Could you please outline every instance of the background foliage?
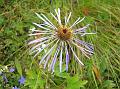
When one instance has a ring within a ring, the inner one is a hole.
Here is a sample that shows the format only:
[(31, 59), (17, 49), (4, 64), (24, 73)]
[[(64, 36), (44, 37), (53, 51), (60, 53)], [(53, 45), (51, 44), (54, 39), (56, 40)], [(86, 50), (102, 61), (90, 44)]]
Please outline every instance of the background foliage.
[[(0, 0), (0, 73), (4, 73), (6, 76), (8, 80), (8, 82), (4, 81), (1, 74), (0, 77), (0, 89), (10, 89), (14, 86), (17, 86), (21, 88), (19, 89), (120, 89), (120, 33), (120, 0)], [(82, 23), (80, 24), (88, 24), (88, 23), (92, 24), (91, 29), (97, 32), (97, 34), (95, 35), (85, 37), (85, 41), (86, 40), (93, 43), (95, 48), (95, 53), (90, 60), (87, 60), (87, 58), (83, 57), (78, 53), (79, 57), (83, 60), (85, 64), (84, 68), (79, 67), (76, 63), (71, 63), (68, 72), (62, 71), (64, 72), (60, 73), (59, 72), (57, 67), (54, 74), (49, 73), (47, 70), (40, 69), (42, 68), (38, 65), (37, 59), (33, 60), (31, 56), (29, 56), (27, 42), (29, 38), (28, 35), (29, 29), (33, 26), (31, 22), (39, 22), (40, 20), (35, 16), (34, 12), (47, 14), (49, 16), (49, 12), (55, 10), (53, 9), (60, 7), (64, 16), (68, 12), (72, 11), (72, 18), (73, 18), (71, 22), (73, 21), (79, 16), (81, 17), (86, 16), (86, 20)], [(17, 82), (20, 76), (25, 76), (25, 83), (21, 85)], [(10, 73), (8, 69), (12, 67), (16, 70), (12, 73)]]

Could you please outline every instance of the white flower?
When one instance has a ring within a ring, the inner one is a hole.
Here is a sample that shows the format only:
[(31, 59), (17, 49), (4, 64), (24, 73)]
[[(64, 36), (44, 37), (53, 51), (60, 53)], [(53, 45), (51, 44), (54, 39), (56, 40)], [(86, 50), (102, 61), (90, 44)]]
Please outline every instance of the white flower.
[[(66, 63), (66, 70), (68, 70), (68, 66), (70, 58), (70, 54), (71, 55), (69, 51), (73, 52), (72, 53), (73, 56), (74, 54), (75, 59), (79, 64), (83, 66), (84, 65), (78, 57), (75, 52), (73, 48), (73, 46), (77, 47), (85, 56), (89, 58), (93, 53), (93, 49), (94, 51), (92, 44), (84, 42), (84, 41), (78, 39), (78, 35), (83, 36), (87, 34), (96, 34), (94, 33), (87, 33), (86, 31), (89, 26), (89, 24), (81, 28), (75, 29), (73, 29), (74, 26), (81, 22), (86, 18), (84, 16), (81, 20), (80, 17), (70, 26), (68, 26), (69, 21), (71, 17), (71, 13), (70, 11), (69, 15), (64, 17), (65, 19), (64, 24), (62, 24), (60, 12), (60, 10), (58, 7), (57, 11), (55, 8), (55, 16), (52, 12), (51, 15), (56, 21), (57, 21), (59, 26), (56, 26), (43, 14), (34, 13), (44, 22), (42, 24), (36, 23), (32, 23), (41, 29), (39, 30), (34, 29), (36, 28), (30, 29), (32, 33), (28, 35), (31, 36), (41, 36), (41, 37), (29, 42), (28, 44), (31, 45), (35, 44), (34, 45), (30, 50), (31, 54), (35, 54), (34, 57), (35, 57), (45, 49), (47, 49), (47, 51), (43, 57), (41, 59), (39, 64), (45, 63), (44, 64), (44, 68), (46, 68), (47, 64), (49, 65), (49, 69), (53, 71), (54, 73), (54, 66), (57, 60), (59, 60), (60, 72), (62, 71), (62, 64), (65, 63)], [(65, 53), (65, 56), (63, 56), (63, 53)], [(66, 61), (63, 60), (65, 59)], [(52, 57), (52, 61), (51, 59)], [(69, 50), (68, 49), (69, 47)]]

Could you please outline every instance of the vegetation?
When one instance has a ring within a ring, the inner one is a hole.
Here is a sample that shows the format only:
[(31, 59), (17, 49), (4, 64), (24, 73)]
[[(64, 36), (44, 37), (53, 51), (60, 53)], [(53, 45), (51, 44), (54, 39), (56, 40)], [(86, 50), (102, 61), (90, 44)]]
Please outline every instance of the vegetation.
[[(0, 89), (18, 89), (14, 87), (16, 86), (22, 89), (120, 89), (120, 0), (0, 0)], [(69, 64), (69, 70), (67, 73), (64, 69), (60, 74), (58, 65), (55, 68), (55, 72), (52, 74), (47, 70), (42, 69), (38, 62), (43, 54), (40, 54), (37, 58), (33, 59), (33, 56), (29, 55), (29, 47), (27, 44), (30, 39), (28, 35), (29, 29), (33, 27), (32, 22), (40, 22), (40, 21), (35, 14), (35, 12), (39, 13), (43, 13), (50, 17), (50, 12), (53, 12), (55, 8), (60, 8), (63, 14), (64, 15), (71, 11), (72, 13), (72, 17), (71, 22), (74, 22), (77, 17), (87, 17), (84, 21), (77, 26), (79, 26), (87, 24), (91, 24), (90, 29), (91, 31), (95, 31), (97, 33), (94, 35), (89, 35), (82, 38), (88, 42), (93, 43), (95, 48), (94, 55), (89, 59), (80, 54), (77, 49), (75, 50), (85, 65), (84, 67), (80, 67), (77, 62), (73, 61)], [(25, 76), (23, 78), (20, 83), (21, 76)], [(15, 68), (15, 70), (11, 70), (11, 68)], [(24, 78), (26, 79), (24, 83)]]

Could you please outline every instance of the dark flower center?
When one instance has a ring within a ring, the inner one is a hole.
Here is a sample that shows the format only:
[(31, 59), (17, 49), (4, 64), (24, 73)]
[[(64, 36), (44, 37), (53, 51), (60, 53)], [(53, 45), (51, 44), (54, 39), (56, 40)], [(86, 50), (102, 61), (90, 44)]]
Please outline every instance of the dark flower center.
[(63, 29), (63, 32), (64, 34), (67, 33), (67, 29)]
[(59, 38), (60, 39), (65, 41), (70, 39), (72, 36), (72, 30), (68, 28), (64, 27), (59, 27), (57, 31), (57, 35)]

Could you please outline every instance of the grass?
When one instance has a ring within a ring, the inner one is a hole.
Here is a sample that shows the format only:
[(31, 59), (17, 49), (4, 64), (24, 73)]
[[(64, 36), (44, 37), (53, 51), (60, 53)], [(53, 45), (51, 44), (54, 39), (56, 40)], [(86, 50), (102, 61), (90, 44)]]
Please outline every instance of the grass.
[[(3, 81), (2, 76), (0, 76), (0, 89), (10, 89), (14, 86), (16, 85), (17, 86), (21, 88), (19, 89), (120, 89), (120, 54), (120, 1), (118, 0), (0, 0), (0, 71), (4, 72), (9, 82), (7, 82), (7, 83)], [(64, 16), (66, 14), (70, 11), (72, 11), (72, 16), (71, 23), (75, 21), (75, 19), (79, 16), (81, 17), (86, 16), (86, 20), (78, 26), (90, 23), (91, 25), (90, 30), (97, 32), (97, 34), (95, 35), (87, 36), (83, 39), (94, 44), (95, 50), (95, 52), (89, 61), (88, 59), (80, 55), (82, 54), (76, 49), (77, 54), (78, 54), (81, 59), (85, 64), (85, 68), (82, 68), (75, 62), (73, 60), (69, 66), (69, 71), (67, 72), (64, 71), (60, 74), (56, 65), (55, 73), (53, 74), (50, 73), (46, 70), (41, 69), (41, 66), (38, 65), (38, 61), (42, 54), (37, 58), (34, 60), (30, 60), (33, 58), (29, 55), (28, 50), (30, 49), (26, 46), (29, 38), (28, 35), (29, 29), (33, 26), (31, 22), (39, 22), (40, 20), (35, 16), (35, 12), (39, 13), (43, 13), (49, 16), (47, 17), (51, 17), (50, 16), (49, 12), (55, 10), (53, 9), (60, 7)], [(24, 85), (19, 85), (18, 80), (21, 75), (23, 75), (26, 77), (26, 81)], [(11, 67), (15, 67), (16, 69), (14, 73), (9, 73), (8, 70)]]

